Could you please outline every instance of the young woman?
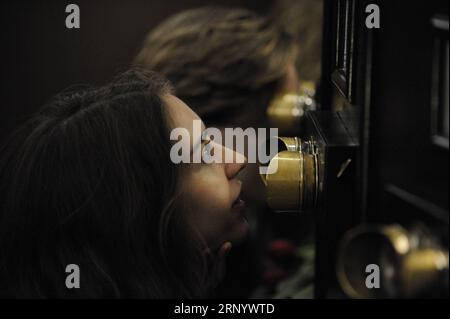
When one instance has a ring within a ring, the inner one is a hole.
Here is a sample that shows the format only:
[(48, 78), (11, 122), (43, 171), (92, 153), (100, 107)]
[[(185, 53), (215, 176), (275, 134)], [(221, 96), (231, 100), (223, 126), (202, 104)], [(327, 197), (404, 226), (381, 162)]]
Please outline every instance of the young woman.
[[(142, 47), (134, 60), (134, 64), (147, 69), (160, 72), (170, 80), (180, 98), (188, 103), (196, 113), (200, 115), (207, 125), (222, 128), (226, 127), (259, 128), (269, 127), (265, 112), (273, 98), (279, 94), (298, 91), (299, 81), (295, 65), (297, 54), (297, 47), (292, 36), (287, 33), (270, 19), (244, 9), (216, 7), (203, 7), (183, 11), (170, 17), (148, 33)], [(251, 240), (245, 246), (236, 250), (229, 263), (230, 279), (237, 278), (237, 280), (226, 280), (225, 295), (247, 297), (260, 281), (261, 257), (264, 247), (262, 240), (272, 229), (276, 223), (284, 226), (284, 220), (278, 221), (278, 217), (268, 210), (265, 201), (265, 190), (258, 173), (258, 165), (249, 163), (242, 177), (244, 184), (243, 194), (249, 206), (248, 215), (252, 230)]]
[[(208, 126), (223, 127), (261, 128), (269, 126), (266, 116), (266, 110), (274, 96), (287, 92), (297, 92), (299, 85), (298, 75), (295, 66), (297, 47), (292, 37), (271, 20), (245, 9), (214, 7), (202, 7), (181, 12), (170, 17), (148, 33), (143, 45), (135, 59), (134, 64), (145, 69), (157, 71), (169, 79), (175, 88), (176, 94), (199, 114)], [(247, 199), (261, 207), (264, 190), (258, 172), (258, 166), (250, 164), (244, 175), (247, 183), (244, 192)]]
[[(171, 129), (182, 126), (192, 133), (192, 122), (200, 119), (189, 107), (172, 94), (169, 84), (153, 73), (130, 70), (121, 75), (108, 85), (98, 88), (88, 88), (59, 94), (37, 115), (20, 128), (1, 150), (0, 179), (0, 296), (5, 297), (82, 297), (171, 298), (204, 297), (221, 279), (224, 258), (234, 244), (244, 240), (248, 227), (244, 214), (244, 203), (240, 199), (241, 183), (237, 176), (245, 165), (245, 158), (229, 164), (212, 163), (174, 164), (169, 156), (172, 142), (169, 138)], [(80, 287), (71, 289), (66, 286), (66, 266), (74, 264), (79, 267)], [(214, 152), (233, 152), (211, 141), (202, 141), (201, 148), (208, 144)], [(233, 154), (236, 159), (243, 155)]]

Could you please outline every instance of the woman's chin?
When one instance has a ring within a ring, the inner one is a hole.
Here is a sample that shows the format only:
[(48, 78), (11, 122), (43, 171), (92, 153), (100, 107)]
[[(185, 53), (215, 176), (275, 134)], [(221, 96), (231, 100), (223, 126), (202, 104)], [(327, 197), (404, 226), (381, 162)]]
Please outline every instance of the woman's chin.
[(245, 217), (241, 217), (239, 221), (235, 227), (234, 227), (231, 238), (231, 241), (234, 245), (243, 243), (247, 238), (248, 237), (249, 229), (250, 228), (247, 220)]

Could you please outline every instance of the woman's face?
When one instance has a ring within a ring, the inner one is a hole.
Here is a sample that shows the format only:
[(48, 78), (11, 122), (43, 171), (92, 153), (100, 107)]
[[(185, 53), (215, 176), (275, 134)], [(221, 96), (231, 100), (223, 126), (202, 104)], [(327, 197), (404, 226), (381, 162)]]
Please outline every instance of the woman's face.
[[(198, 163), (182, 164), (181, 175), (182, 200), (188, 214), (188, 219), (200, 233), (212, 251), (219, 249), (225, 242), (240, 243), (246, 236), (249, 228), (245, 215), (245, 204), (240, 198), (242, 184), (236, 175), (245, 167), (246, 157), (212, 141), (203, 141), (201, 146), (203, 149), (207, 143), (213, 148), (211, 152), (221, 152), (223, 159), (226, 152), (232, 152), (234, 163)], [(172, 95), (166, 95), (164, 99), (173, 128), (185, 128), (190, 132), (191, 140), (183, 142), (190, 143), (190, 150), (199, 141), (193, 141), (193, 120), (200, 120), (199, 116), (188, 107), (184, 102)]]

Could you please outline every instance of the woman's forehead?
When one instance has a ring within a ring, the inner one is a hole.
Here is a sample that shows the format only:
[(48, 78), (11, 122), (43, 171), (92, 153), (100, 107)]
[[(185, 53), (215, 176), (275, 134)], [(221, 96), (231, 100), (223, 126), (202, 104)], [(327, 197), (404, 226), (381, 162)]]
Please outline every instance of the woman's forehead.
[(165, 95), (163, 99), (166, 105), (169, 114), (176, 127), (183, 127), (187, 128), (192, 127), (192, 122), (195, 120), (201, 120), (199, 116), (187, 105), (181, 100), (173, 95), (169, 94)]

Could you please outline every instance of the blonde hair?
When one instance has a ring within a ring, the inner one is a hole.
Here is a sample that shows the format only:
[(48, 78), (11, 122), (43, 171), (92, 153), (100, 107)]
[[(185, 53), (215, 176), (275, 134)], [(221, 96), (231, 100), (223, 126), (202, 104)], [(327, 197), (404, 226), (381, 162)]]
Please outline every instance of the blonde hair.
[(250, 114), (265, 114), (265, 109), (285, 75), (288, 64), (293, 62), (294, 48), (293, 39), (270, 20), (245, 9), (232, 9), (216, 7), (205, 7), (181, 12), (169, 18), (149, 33), (146, 38), (143, 47), (133, 62), (142, 67), (162, 73), (171, 81), (175, 88), (176, 95), (190, 105), (207, 123), (244, 122)]
[(301, 50), (298, 55), (296, 61), (296, 65), (299, 72), (299, 79), (302, 81), (312, 81), (316, 83), (320, 82), (321, 70), (322, 28), (323, 14), (323, 0), (300, 0), (296, 1), (286, 0), (279, 0), (274, 3), (272, 10), (274, 19), (280, 23), (288, 32), (294, 35), (297, 42), (301, 44)]

